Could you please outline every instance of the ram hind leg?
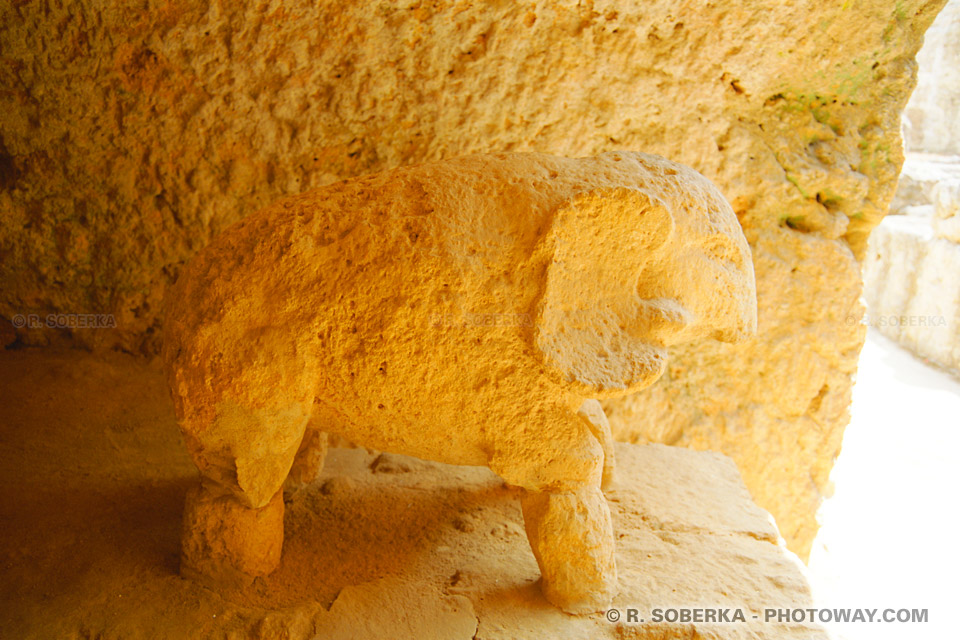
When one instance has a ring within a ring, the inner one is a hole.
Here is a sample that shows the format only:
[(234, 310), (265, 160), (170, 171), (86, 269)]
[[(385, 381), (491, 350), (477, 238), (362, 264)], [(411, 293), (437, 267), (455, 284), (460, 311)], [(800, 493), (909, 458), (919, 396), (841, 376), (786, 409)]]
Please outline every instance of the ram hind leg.
[(316, 480), (322, 470), (328, 449), (329, 441), (328, 434), (320, 430), (318, 419), (314, 415), (307, 426), (290, 470), (284, 485), (284, 492), (293, 493)]
[(202, 430), (184, 428), (189, 449), (201, 473), (201, 484), (188, 492), (183, 520), (181, 558), (181, 574), (213, 586), (247, 585), (254, 577), (270, 574), (279, 564), (283, 539), (283, 521), (284, 507), (282, 488), (298, 451), (307, 421), (307, 407), (295, 403), (285, 406), (269, 405), (253, 408), (233, 402), (220, 402), (217, 406), (217, 418)]

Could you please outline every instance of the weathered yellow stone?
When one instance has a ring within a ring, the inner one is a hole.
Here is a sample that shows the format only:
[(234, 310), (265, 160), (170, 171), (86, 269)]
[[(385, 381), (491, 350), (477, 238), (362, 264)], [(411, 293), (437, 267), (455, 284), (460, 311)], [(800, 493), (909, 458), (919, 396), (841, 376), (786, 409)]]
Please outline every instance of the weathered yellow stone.
[(0, 279), (0, 317), (54, 312), (115, 314), (116, 330), (13, 329), (0, 318), (0, 341), (45, 344), (67, 333), (74, 344), (157, 353), (162, 296), (184, 262), (224, 228), (279, 197), (370, 172), (471, 153), (533, 150), (571, 157), (620, 149), (643, 149), (692, 166), (720, 187), (742, 222), (756, 261), (760, 312), (759, 337), (735, 349), (709, 342), (673, 353), (670, 370), (647, 394), (606, 404), (617, 438), (721, 449), (736, 460), (755, 499), (774, 514), (790, 547), (804, 557), (816, 530), (814, 515), (842, 437), (861, 337), (859, 263), (867, 235), (884, 214), (901, 162), (900, 113), (915, 83), (915, 52), (944, 0), (797, 0), (676, 4), (674, 0), (625, 1), (340, 3), (284, 2), (282, 8), (246, 2), (144, 4), (130, 0), (106, 3), (0, 2)]
[(268, 574), (275, 569), (280, 560), (282, 545), (283, 515), (283, 496), (279, 491), (269, 503), (258, 509), (249, 509), (228, 495), (203, 485), (191, 488), (187, 495), (184, 515), (180, 573), (185, 577), (197, 579), (214, 587), (245, 585), (255, 577)]
[[(602, 610), (615, 595), (614, 537), (601, 483), (613, 477), (611, 430), (595, 397), (613, 397), (644, 389), (663, 373), (668, 346), (707, 336), (736, 342), (756, 332), (756, 294), (751, 253), (732, 209), (710, 182), (691, 169), (656, 156), (615, 151), (594, 158), (564, 159), (535, 153), (472, 156), (350, 180), (279, 201), (225, 231), (186, 266), (169, 296), (164, 331), (164, 363), (185, 442), (204, 478), (203, 494), (190, 494), (185, 522), (184, 565), (215, 580), (235, 569), (255, 574), (270, 572), (274, 553), (255, 553), (257, 545), (275, 546), (283, 525), (280, 519), (234, 513), (282, 510), (281, 490), (299, 452), (313, 461), (296, 469), (300, 482), (319, 471), (319, 432), (331, 433), (356, 444), (452, 464), (487, 466), (513, 485), (525, 488), (524, 511), (530, 542), (542, 570), (547, 598), (570, 613)], [(216, 491), (232, 493), (237, 504), (225, 510)], [(220, 542), (210, 540), (220, 520), (225, 534)]]

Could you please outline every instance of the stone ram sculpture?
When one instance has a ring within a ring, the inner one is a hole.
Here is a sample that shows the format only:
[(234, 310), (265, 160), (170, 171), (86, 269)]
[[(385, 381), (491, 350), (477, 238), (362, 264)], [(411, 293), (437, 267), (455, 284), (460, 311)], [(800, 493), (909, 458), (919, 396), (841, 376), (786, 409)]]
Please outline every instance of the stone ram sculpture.
[(556, 606), (577, 614), (609, 607), (617, 584), (611, 516), (601, 488), (613, 471), (610, 428), (596, 399), (635, 392), (653, 383), (664, 370), (668, 345), (708, 337), (734, 342), (756, 331), (756, 295), (751, 253), (732, 209), (713, 185), (694, 170), (649, 154), (612, 151), (592, 158), (570, 159), (538, 154), (477, 155), (360, 177), (281, 200), (231, 226), (198, 254), (183, 270), (167, 298), (162, 359), (186, 444), (202, 479), (186, 498), (180, 572), (216, 585), (268, 574), (278, 565), (283, 541), (284, 483), (310, 482), (320, 471), (329, 433), (363, 446), (453, 464), (487, 466), (512, 485), (525, 489), (522, 507), (528, 537), (542, 574), (542, 591)]

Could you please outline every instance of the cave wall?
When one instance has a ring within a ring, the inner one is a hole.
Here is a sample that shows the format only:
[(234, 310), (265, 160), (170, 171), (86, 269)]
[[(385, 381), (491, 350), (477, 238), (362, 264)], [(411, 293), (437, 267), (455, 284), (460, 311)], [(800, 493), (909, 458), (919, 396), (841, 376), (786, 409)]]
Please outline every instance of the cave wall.
[[(646, 393), (605, 404), (618, 438), (719, 449), (735, 459), (758, 503), (772, 512), (792, 549), (805, 556), (816, 530), (814, 515), (842, 440), (858, 353), (864, 338), (859, 260), (869, 231), (885, 213), (902, 160), (898, 119), (916, 79), (914, 55), (943, 0), (760, 2), (368, 2), (15, 2), (0, 5), (0, 334), (4, 343), (40, 345), (67, 340), (80, 347), (157, 353), (162, 295), (185, 261), (222, 229), (279, 196), (381, 169), (476, 152), (533, 150), (576, 157), (614, 149), (648, 150), (691, 165), (713, 180), (730, 200), (753, 247), (758, 282), (760, 331), (756, 340), (736, 346), (707, 342), (676, 349), (667, 375)], [(20, 328), (24, 314), (110, 314), (109, 329)]]

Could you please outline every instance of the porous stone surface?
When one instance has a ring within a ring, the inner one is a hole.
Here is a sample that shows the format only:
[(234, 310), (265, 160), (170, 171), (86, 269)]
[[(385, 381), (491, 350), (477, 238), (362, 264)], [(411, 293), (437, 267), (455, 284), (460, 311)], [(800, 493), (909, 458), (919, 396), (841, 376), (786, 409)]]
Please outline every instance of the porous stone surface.
[[(534, 150), (575, 157), (619, 148), (653, 152), (692, 166), (716, 183), (735, 209), (753, 249), (760, 295), (759, 338), (735, 349), (710, 342), (674, 352), (672, 368), (649, 393), (605, 405), (618, 438), (722, 449), (735, 459), (757, 501), (773, 512), (792, 548), (804, 556), (816, 529), (814, 514), (841, 441), (858, 350), (862, 343), (860, 292), (858, 256), (890, 200), (901, 160), (898, 118), (915, 80), (914, 54), (943, 0), (887, 0), (717, 3), (570, 1), (545, 3), (228, 3), (3, 3), (0, 7), (0, 255), (0, 314), (114, 313), (116, 330), (75, 330), (68, 337), (77, 344), (157, 352), (160, 300), (182, 264), (220, 230), (278, 197), (367, 172), (474, 152)], [(3, 322), (2, 340), (41, 345), (58, 337), (56, 329), (13, 329)]]
[[(917, 354), (960, 375), (960, 244), (938, 236), (932, 223), (934, 219), (909, 216), (890, 216), (873, 232), (864, 266), (865, 298), (870, 311), (866, 319), (868, 323)], [(956, 208), (951, 197), (956, 191), (944, 189), (938, 201), (942, 206), (950, 208), (943, 212), (944, 217), (935, 219), (949, 230), (955, 229), (954, 217)]]
[(487, 466), (511, 484), (528, 490), (523, 499), (524, 520), (549, 600), (571, 613), (604, 610), (616, 591), (614, 536), (600, 482), (613, 468), (610, 428), (596, 397), (616, 397), (645, 388), (664, 372), (667, 347), (706, 336), (736, 342), (756, 333), (756, 294), (751, 253), (733, 210), (711, 183), (688, 167), (643, 153), (612, 152), (577, 160), (532, 153), (475, 155), (356, 178), (278, 201), (224, 231), (185, 267), (167, 300), (163, 358), (181, 430), (203, 478), (199, 492), (189, 496), (184, 525), (183, 567), (221, 583), (231, 571), (263, 576), (275, 567), (282, 522), (281, 491), (296, 457), (322, 432), (365, 446), (447, 463)]
[[(0, 352), (0, 396), (17, 400), (7, 405), (0, 428), (0, 506), (5, 532), (0, 538), (0, 616), (5, 636), (26, 640), (56, 638), (286, 638), (290, 640), (341, 638), (452, 639), (551, 638), (824, 638), (820, 628), (762, 621), (764, 608), (809, 608), (812, 603), (802, 564), (783, 545), (769, 516), (752, 502), (731, 460), (719, 454), (659, 446), (616, 445), (622, 476), (608, 491), (618, 540), (620, 592), (613, 604), (623, 615), (615, 625), (603, 614), (570, 617), (550, 605), (540, 593), (538, 568), (524, 535), (517, 492), (482, 467), (455, 467), (361, 449), (333, 449), (322, 477), (287, 498), (285, 518), (289, 535), (279, 570), (246, 586), (220, 594), (177, 576), (180, 515), (185, 494), (195, 481), (195, 471), (178, 438), (174, 414), (159, 366), (119, 354), (96, 357), (79, 351), (21, 350)], [(652, 609), (685, 606), (743, 608), (746, 622), (720, 625), (652, 623)], [(636, 608), (645, 623), (627, 622), (627, 608)]]

